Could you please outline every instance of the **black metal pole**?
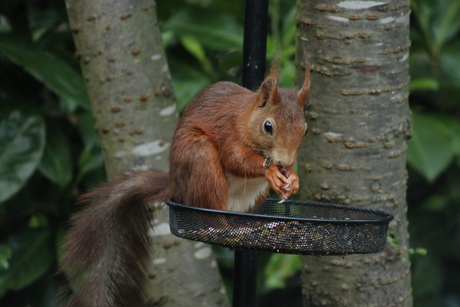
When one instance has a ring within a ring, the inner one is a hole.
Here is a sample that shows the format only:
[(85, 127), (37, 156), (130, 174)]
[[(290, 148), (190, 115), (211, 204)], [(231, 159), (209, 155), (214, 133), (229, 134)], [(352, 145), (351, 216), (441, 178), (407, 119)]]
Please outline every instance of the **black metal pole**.
[[(268, 19), (268, 0), (246, 0), (245, 13), (245, 20), (243, 50), (243, 62), (242, 85), (251, 90), (256, 90), (260, 85), (264, 79), (265, 72), (266, 52), (267, 31)], [(233, 307), (253, 307), (257, 306), (256, 294), (257, 286), (257, 252), (246, 250), (237, 250), (235, 253), (233, 298)]]
[(243, 44), (243, 61), (242, 84), (245, 87), (252, 90), (256, 90), (260, 85), (264, 79), (265, 73), (266, 51), (267, 32), (268, 22), (268, 0), (246, 0), (245, 13), (244, 39)]
[(235, 261), (234, 266), (234, 276), (233, 299), (233, 307), (253, 307), (257, 306), (256, 292), (257, 288), (257, 252), (246, 250), (236, 250), (234, 258)]

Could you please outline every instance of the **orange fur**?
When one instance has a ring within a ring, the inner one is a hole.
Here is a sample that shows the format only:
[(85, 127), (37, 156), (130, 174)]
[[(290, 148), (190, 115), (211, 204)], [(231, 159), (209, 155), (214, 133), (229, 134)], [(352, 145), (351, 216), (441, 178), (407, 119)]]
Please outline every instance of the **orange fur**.
[[(304, 84), (300, 91), (278, 88), (278, 72), (273, 70), (255, 93), (231, 82), (219, 82), (207, 88), (190, 102), (179, 122), (174, 135), (170, 155), (170, 174), (151, 169), (127, 171), (117, 179), (81, 196), (80, 203), (85, 207), (73, 216), (63, 258), (62, 270), (67, 273), (70, 282), (79, 285), (67, 301), (67, 306), (99, 307), (106, 306), (140, 306), (143, 301), (149, 255), (150, 239), (148, 235), (151, 219), (147, 206), (153, 203), (159, 203), (171, 198), (177, 202), (192, 206), (225, 210), (230, 203), (234, 210), (247, 211), (264, 201), (270, 187), (286, 199), (299, 188), (297, 176), (292, 168), (295, 161), (296, 151), (306, 131), (303, 108), (309, 92), (309, 73), (308, 68)], [(269, 157), (273, 162), (266, 168), (263, 163)]]

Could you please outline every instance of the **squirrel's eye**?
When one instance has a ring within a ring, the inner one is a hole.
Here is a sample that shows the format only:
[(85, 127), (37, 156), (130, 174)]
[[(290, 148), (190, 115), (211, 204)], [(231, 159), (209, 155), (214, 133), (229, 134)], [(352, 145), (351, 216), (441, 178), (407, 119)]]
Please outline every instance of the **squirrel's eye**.
[(271, 122), (267, 120), (267, 121), (264, 122), (264, 128), (265, 132), (271, 135), (273, 134), (273, 126)]

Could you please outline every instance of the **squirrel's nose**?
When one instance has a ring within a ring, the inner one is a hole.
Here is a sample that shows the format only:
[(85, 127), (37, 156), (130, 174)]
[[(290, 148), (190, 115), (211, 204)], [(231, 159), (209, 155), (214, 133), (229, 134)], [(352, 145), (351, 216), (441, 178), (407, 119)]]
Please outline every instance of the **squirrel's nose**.
[(273, 152), (271, 157), (273, 161), (274, 164), (282, 166), (292, 166), (295, 161), (295, 159), (296, 155), (294, 154), (289, 153), (285, 151), (276, 151), (274, 152)]

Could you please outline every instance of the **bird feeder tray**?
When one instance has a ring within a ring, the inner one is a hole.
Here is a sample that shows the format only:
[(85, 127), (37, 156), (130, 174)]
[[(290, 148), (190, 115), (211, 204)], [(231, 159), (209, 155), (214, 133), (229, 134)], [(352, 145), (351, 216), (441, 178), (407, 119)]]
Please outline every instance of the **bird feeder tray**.
[(238, 212), (206, 209), (183, 205), (170, 200), (166, 202), (170, 209), (170, 227), (171, 233), (179, 237), (234, 249), (239, 249), (291, 254), (330, 255), (341, 255), (374, 253), (383, 250), (385, 245), (389, 222), (393, 219), (392, 215), (381, 211), (342, 205), (314, 202), (288, 200), (283, 203), (278, 203), (280, 199), (268, 199), (261, 205), (251, 212)]

